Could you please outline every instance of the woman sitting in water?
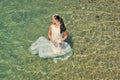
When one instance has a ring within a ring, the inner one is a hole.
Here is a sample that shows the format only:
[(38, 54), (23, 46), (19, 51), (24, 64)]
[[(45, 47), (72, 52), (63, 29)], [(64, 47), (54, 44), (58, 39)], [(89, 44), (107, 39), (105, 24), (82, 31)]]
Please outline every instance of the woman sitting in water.
[(40, 57), (45, 58), (53, 58), (57, 60), (59, 59), (60, 60), (65, 60), (69, 58), (72, 54), (72, 49), (68, 43), (64, 41), (66, 40), (68, 36), (66, 28), (64, 24), (64, 22), (62, 18), (58, 15), (56, 14), (57, 15), (53, 15), (52, 18), (52, 23), (50, 27), (49, 28), (48, 32), (48, 36), (50, 40), (50, 41), (45, 38), (46, 37), (41, 37), (30, 46), (30, 50), (32, 53), (33, 54), (39, 54)]

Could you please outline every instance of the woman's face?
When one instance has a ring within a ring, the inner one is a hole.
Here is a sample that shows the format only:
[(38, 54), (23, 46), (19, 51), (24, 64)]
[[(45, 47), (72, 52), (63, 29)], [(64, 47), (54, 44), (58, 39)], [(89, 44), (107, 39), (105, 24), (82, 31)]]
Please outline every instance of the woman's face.
[(59, 21), (58, 20), (57, 21), (53, 15), (52, 18), (52, 23), (55, 24)]

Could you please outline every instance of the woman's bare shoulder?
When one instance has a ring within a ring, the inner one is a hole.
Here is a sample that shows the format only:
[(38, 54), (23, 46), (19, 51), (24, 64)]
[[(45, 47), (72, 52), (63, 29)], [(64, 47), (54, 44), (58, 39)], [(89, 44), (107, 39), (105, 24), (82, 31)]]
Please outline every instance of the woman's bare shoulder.
[(49, 28), (52, 28), (54, 25), (55, 24), (51, 24)]
[(49, 29), (52, 29), (53, 24), (52, 23), (49, 27)]

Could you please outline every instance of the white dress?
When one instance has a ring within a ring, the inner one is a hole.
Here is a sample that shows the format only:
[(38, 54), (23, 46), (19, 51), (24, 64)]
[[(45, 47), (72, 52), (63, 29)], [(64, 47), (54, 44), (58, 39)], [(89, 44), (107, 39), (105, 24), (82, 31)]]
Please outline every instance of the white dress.
[[(48, 40), (44, 37), (40, 37), (30, 46), (29, 50), (30, 50), (32, 54), (39, 54), (40, 57), (45, 58), (52, 58), (61, 60), (65, 60), (69, 58), (72, 54), (72, 49), (68, 43), (66, 42), (61, 43), (63, 44), (55, 43), (53, 44), (52, 42)], [(54, 25), (51, 26), (52, 30), (52, 38), (57, 41), (62, 39), (62, 34), (60, 34), (60, 28), (58, 28)]]

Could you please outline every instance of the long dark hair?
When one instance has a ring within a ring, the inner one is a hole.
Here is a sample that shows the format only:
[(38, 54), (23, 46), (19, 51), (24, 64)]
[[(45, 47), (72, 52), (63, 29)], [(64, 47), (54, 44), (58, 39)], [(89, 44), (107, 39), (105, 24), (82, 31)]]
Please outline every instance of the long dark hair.
[(55, 19), (59, 21), (60, 23), (60, 31), (61, 35), (65, 30), (66, 32), (66, 28), (63, 20), (58, 14), (54, 15), (53, 15)]

